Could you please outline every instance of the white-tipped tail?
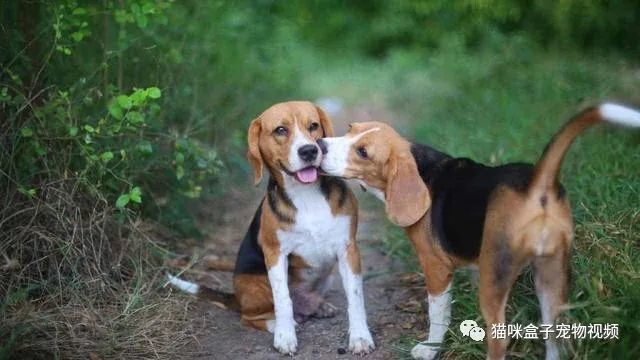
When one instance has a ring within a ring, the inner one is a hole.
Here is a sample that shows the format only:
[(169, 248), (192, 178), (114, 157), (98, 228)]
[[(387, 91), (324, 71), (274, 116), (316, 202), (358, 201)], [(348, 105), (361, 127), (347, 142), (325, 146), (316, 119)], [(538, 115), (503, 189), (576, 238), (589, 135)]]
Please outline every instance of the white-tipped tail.
[(167, 276), (169, 283), (173, 285), (175, 287), (185, 292), (192, 294), (198, 294), (200, 287), (199, 285), (191, 282), (186, 281), (174, 276), (167, 274)]
[(611, 103), (605, 103), (600, 105), (598, 109), (602, 117), (605, 121), (625, 126), (636, 127), (640, 127), (640, 112), (627, 107)]

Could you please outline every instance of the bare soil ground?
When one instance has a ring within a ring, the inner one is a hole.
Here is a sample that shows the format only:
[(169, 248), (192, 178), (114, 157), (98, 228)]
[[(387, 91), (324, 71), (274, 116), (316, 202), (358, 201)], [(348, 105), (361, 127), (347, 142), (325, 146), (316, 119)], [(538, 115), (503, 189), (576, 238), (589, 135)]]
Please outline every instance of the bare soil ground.
[[(358, 236), (364, 267), (364, 288), (369, 325), (376, 343), (376, 350), (364, 358), (371, 359), (393, 359), (406, 356), (396, 345), (402, 339), (424, 339), (426, 329), (421, 281), (418, 275), (407, 273), (402, 264), (386, 256), (381, 247), (381, 242), (386, 232), (386, 223), (382, 204), (357, 188), (352, 188), (360, 200), (360, 220)], [(196, 303), (193, 319), (200, 331), (195, 343), (201, 358), (226, 359), (274, 359), (285, 358), (272, 348), (272, 334), (244, 327), (240, 323), (238, 314), (207, 301), (193, 299)], [(225, 197), (202, 209), (200, 227), (207, 236), (202, 243), (184, 244), (186, 253), (212, 256), (224, 260), (234, 261), (237, 250), (256, 208), (264, 193), (264, 188), (251, 188), (247, 179), (247, 185), (231, 189)], [(335, 317), (327, 319), (312, 319), (297, 327), (298, 351), (293, 357), (299, 359), (338, 359), (361, 358), (347, 352), (348, 326), (346, 308), (346, 301), (337, 272), (327, 298), (341, 310)], [(232, 292), (231, 273), (209, 271), (197, 264), (184, 275), (212, 287)], [(348, 122), (369, 120), (382, 110), (364, 106), (345, 110), (333, 116), (337, 135), (345, 132)]]

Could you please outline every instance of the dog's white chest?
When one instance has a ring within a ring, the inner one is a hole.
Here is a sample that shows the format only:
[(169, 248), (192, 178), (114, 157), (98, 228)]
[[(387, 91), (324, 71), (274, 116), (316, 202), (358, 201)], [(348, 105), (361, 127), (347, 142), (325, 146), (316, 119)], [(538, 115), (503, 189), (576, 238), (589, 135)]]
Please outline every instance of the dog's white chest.
[(338, 251), (343, 251), (348, 243), (351, 217), (343, 215), (334, 216), (325, 197), (317, 186), (299, 187), (290, 193), (291, 200), (297, 209), (295, 224), (287, 231), (279, 230), (277, 234), (280, 242), (281, 251), (288, 253), (293, 253), (303, 258), (307, 264), (313, 267), (318, 267), (336, 261)]

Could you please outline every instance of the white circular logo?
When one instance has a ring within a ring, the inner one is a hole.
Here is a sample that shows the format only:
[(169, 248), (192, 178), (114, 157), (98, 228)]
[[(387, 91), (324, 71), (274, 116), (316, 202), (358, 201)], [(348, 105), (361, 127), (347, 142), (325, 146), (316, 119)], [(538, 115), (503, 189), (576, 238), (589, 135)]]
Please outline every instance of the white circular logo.
[(478, 327), (478, 324), (473, 320), (464, 320), (460, 325), (460, 330), (464, 337), (465, 336), (469, 336), (471, 329)]

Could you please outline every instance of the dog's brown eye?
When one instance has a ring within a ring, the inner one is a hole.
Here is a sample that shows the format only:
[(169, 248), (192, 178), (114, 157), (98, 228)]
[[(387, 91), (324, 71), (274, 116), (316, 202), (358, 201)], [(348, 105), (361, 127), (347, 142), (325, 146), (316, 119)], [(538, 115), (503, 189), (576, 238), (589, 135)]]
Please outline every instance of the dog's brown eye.
[(319, 124), (317, 122), (313, 122), (309, 127), (309, 131), (312, 132), (318, 129), (319, 128)]
[(278, 126), (274, 131), (274, 132), (276, 135), (285, 136), (288, 134), (288, 129), (283, 126)]
[(360, 147), (356, 150), (357, 152), (357, 153), (361, 158), (366, 159), (368, 158), (368, 155), (366, 149), (364, 147)]

